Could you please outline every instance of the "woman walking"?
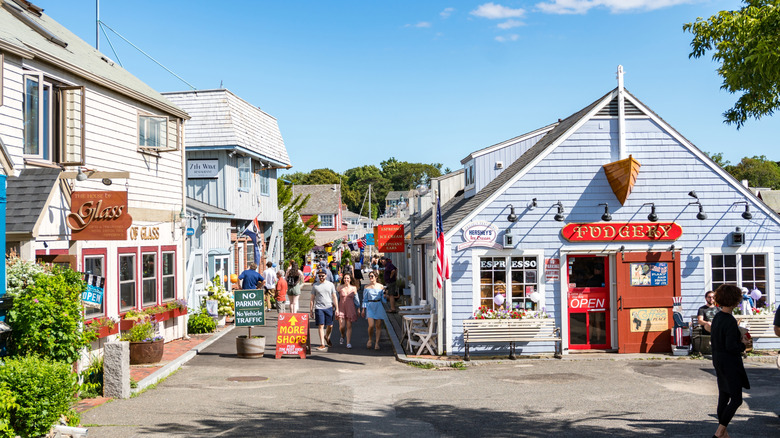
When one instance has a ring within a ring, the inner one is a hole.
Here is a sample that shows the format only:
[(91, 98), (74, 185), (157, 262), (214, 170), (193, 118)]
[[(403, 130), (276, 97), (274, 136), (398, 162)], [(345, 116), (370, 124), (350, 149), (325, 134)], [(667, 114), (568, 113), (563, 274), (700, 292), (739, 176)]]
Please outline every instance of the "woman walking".
[(346, 337), (346, 348), (351, 349), (352, 324), (357, 320), (357, 307), (360, 305), (357, 297), (357, 289), (352, 283), (353, 279), (350, 273), (343, 274), (339, 285), (337, 289), (339, 296), (339, 311), (337, 315), (339, 321), (340, 339), (340, 344), (344, 344), (344, 340)]
[(369, 284), (365, 286), (362, 305), (362, 316), (368, 318), (368, 340), (366, 348), (371, 348), (372, 340), (372, 329), (375, 335), (374, 350), (380, 350), (379, 343), (382, 317), (384, 310), (382, 303), (387, 301), (383, 292), (384, 286), (378, 282), (378, 272), (375, 270), (368, 273)]
[(749, 383), (742, 359), (742, 353), (751, 342), (747, 337), (742, 335), (735, 319), (732, 314), (733, 310), (742, 301), (742, 291), (734, 285), (723, 284), (715, 290), (715, 301), (720, 307), (720, 312), (715, 315), (712, 321), (711, 334), (712, 362), (716, 372), (719, 395), (717, 409), (717, 414), (719, 425), (714, 436), (719, 438), (730, 437), (726, 429), (737, 409), (742, 403), (742, 388), (750, 389)]
[(290, 301), (290, 313), (297, 313), (298, 309), (298, 303), (304, 281), (304, 274), (300, 270), (296, 261), (292, 260), (289, 268), (286, 273), (286, 279), (288, 287), (288, 297)]

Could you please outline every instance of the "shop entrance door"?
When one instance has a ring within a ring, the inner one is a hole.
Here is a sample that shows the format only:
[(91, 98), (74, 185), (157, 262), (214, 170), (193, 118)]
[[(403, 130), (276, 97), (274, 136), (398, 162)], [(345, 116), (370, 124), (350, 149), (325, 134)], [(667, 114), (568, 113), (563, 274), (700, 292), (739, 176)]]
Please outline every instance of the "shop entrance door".
[(569, 348), (577, 350), (592, 349), (607, 349), (611, 347), (610, 334), (610, 294), (608, 264), (607, 256), (571, 255), (568, 258), (568, 286)]
[(671, 348), (671, 337), (673, 297), (680, 296), (680, 252), (626, 252), (616, 254), (618, 345), (618, 353), (670, 352)]

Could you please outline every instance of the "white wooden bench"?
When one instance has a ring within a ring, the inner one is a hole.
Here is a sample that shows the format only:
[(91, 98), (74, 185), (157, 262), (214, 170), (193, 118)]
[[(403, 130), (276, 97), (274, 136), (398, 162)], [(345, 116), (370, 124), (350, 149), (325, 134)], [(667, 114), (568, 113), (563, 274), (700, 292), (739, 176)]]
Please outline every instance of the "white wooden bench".
[(774, 332), (774, 314), (766, 314), (764, 315), (734, 315), (734, 316), (739, 324), (744, 323), (753, 339), (762, 338), (777, 338), (777, 336)]
[(469, 346), (473, 343), (491, 343), (508, 342), (510, 346), (510, 359), (516, 359), (515, 348), (515, 342), (522, 342), (555, 341), (555, 357), (561, 357), (561, 335), (560, 328), (556, 327), (554, 318), (528, 318), (526, 319), (472, 319), (463, 321), (465, 350), (464, 360), (470, 361)]

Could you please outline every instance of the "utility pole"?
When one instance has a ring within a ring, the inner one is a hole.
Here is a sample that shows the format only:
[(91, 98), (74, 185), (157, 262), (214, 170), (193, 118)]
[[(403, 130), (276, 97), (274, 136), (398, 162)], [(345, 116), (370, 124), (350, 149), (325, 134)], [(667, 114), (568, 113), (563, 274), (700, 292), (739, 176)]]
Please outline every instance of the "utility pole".
[(100, 11), (99, 13), (100, 5), (100, 0), (96, 0), (96, 50), (100, 52), (100, 40), (99, 36), (100, 32)]

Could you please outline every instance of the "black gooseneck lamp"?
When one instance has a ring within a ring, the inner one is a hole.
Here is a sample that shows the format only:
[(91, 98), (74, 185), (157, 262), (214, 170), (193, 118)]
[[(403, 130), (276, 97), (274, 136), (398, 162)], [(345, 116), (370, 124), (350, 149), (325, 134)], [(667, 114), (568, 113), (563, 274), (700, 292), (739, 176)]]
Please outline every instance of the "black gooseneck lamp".
[(559, 201), (555, 204), (553, 204), (553, 206), (557, 206), (557, 212), (553, 219), (556, 221), (561, 222), (565, 219), (563, 214), (565, 210), (563, 205), (561, 201)]

